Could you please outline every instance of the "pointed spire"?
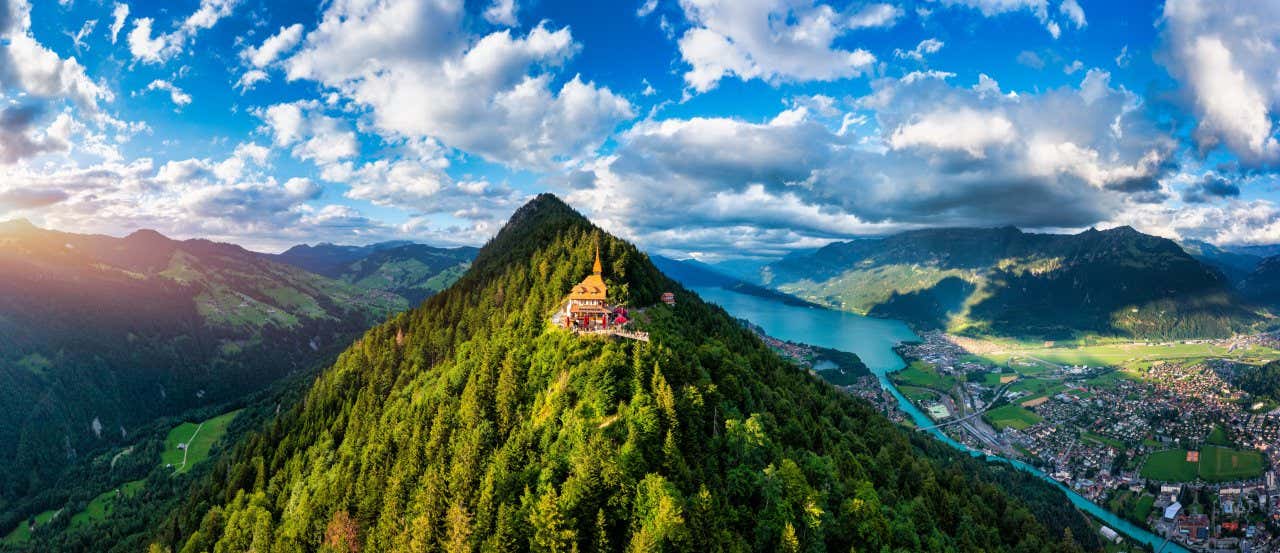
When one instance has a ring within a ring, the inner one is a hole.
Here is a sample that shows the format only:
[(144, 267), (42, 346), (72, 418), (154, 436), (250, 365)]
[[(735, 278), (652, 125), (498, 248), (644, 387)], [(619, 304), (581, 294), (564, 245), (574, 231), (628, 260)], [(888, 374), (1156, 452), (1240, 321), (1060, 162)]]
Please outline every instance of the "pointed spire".
[(597, 243), (596, 248), (595, 259), (593, 267), (593, 273), (599, 276), (602, 272), (602, 265), (600, 259), (599, 249), (599, 245)]

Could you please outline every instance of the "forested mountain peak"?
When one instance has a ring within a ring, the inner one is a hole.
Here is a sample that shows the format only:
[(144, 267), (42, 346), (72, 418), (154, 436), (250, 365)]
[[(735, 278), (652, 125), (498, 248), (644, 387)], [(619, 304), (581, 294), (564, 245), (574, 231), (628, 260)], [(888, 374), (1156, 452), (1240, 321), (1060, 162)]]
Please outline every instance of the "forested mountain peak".
[[(1076, 549), (1069, 535), (1097, 545), (1084, 520), (1055, 489), (1004, 465), (992, 466), (894, 426), (875, 411), (782, 360), (729, 316), (666, 279), (637, 248), (604, 232), (552, 195), (532, 199), (479, 253), (470, 271), (450, 288), (367, 333), (318, 378), (305, 400), (262, 433), (247, 440), (155, 537), (156, 545), (179, 551), (247, 550), (404, 551), (770, 551), (871, 550), (1044, 551)], [(612, 303), (627, 303), (650, 343), (578, 334), (549, 325), (548, 317), (574, 284), (590, 273), (597, 246)], [(663, 290), (677, 293), (675, 306), (656, 302)], [(993, 483), (1008, 484), (1016, 499)]]

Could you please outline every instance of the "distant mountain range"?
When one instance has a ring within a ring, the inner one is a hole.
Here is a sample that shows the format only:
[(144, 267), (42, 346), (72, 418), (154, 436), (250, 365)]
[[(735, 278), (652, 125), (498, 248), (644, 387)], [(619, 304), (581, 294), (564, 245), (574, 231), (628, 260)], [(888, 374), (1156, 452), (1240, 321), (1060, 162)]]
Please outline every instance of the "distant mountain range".
[(687, 287), (708, 287), (721, 288), (741, 293), (774, 299), (793, 305), (812, 305), (812, 303), (782, 292), (747, 282), (725, 273), (718, 267), (692, 259), (678, 260), (658, 255), (651, 255), (650, 259), (656, 267), (669, 277)]
[(354, 286), (360, 289), (391, 292), (404, 298), (410, 305), (414, 305), (452, 284), (466, 271), (479, 250), (473, 247), (440, 248), (402, 241), (378, 243), (366, 246), (341, 246), (329, 244), (295, 246), (282, 253), (268, 257)]
[(203, 240), (174, 240), (146, 229), (121, 238), (43, 230), (25, 221), (0, 222), (0, 512), (12, 500), (49, 487), (65, 467), (102, 448), (131, 441), (131, 433), (153, 419), (231, 400), (262, 388), (288, 373), (324, 362), (357, 333), (389, 315), (405, 309), (456, 280), (475, 256), (475, 248), (442, 249), (404, 242), (352, 248), (337, 246), (296, 247), (280, 255), (259, 254), (234, 245)]
[[(867, 314), (902, 319), (922, 328), (946, 328), (956, 332), (1051, 339), (1093, 334), (1167, 338), (1223, 336), (1260, 327), (1266, 317), (1237, 294), (1225, 269), (1210, 268), (1170, 240), (1142, 234), (1128, 227), (1070, 235), (1034, 234), (1009, 227), (989, 229), (935, 229), (906, 232), (882, 238), (836, 242), (814, 252), (793, 254), (763, 268), (760, 282), (801, 298), (835, 308)], [(1244, 268), (1240, 256), (1203, 247), (1198, 251), (1241, 279)]]

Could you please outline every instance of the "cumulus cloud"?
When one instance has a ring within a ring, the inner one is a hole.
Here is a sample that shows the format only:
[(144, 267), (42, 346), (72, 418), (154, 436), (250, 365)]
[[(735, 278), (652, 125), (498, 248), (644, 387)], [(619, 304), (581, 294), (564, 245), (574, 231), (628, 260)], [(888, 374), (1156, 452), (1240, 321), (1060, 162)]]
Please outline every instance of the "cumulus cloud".
[(705, 92), (715, 87), (721, 79), (732, 76), (745, 80), (760, 79), (769, 82), (827, 81), (858, 76), (870, 70), (876, 60), (875, 56), (865, 49), (846, 50), (835, 46), (834, 42), (852, 30), (863, 27), (892, 25), (901, 13), (898, 8), (886, 5), (871, 5), (852, 15), (841, 14), (830, 6), (809, 1), (763, 0), (681, 0), (681, 6), (692, 27), (677, 41), (682, 58), (691, 68), (684, 76), (687, 85), (696, 92)]
[(295, 47), (301, 41), (303, 29), (302, 24), (294, 24), (286, 27), (281, 27), (277, 33), (267, 38), (258, 47), (250, 46), (241, 52), (241, 56), (256, 68), (263, 68), (275, 61)]
[(1228, 198), (1218, 203), (1196, 203), (1185, 205), (1155, 204), (1134, 204), (1119, 212), (1108, 222), (1099, 226), (1129, 225), (1141, 231), (1180, 240), (1201, 240), (1221, 245), (1275, 244), (1280, 242), (1280, 206), (1271, 201), (1262, 199), (1246, 200)]
[(45, 109), (42, 104), (10, 105), (0, 112), (0, 164), (6, 165), (47, 152), (66, 151), (70, 146), (66, 132), (58, 132), (68, 124), (65, 116), (47, 131), (36, 127)]
[[(199, 32), (213, 27), (217, 22), (231, 14), (241, 0), (202, 0), (196, 11), (182, 21), (173, 31), (153, 36), (154, 18), (139, 18), (135, 20), (133, 28), (127, 36), (129, 50), (134, 59), (150, 64), (161, 64), (183, 51)], [(127, 17), (127, 7), (124, 13)]]
[(629, 101), (576, 75), (555, 88), (553, 71), (576, 53), (578, 47), (567, 28), (552, 29), (542, 23), (522, 37), (506, 29), (481, 37), (472, 37), (462, 31), (462, 1), (383, 0), (363, 3), (336, 3), (329, 6), (319, 26), (305, 37), (301, 49), (285, 62), (289, 78), (313, 80), (370, 110), (374, 130), (391, 138), (435, 137), (451, 147), (475, 153), (493, 161), (520, 168), (546, 168), (591, 155), (618, 123), (635, 116)]
[(367, 218), (350, 206), (320, 205), (324, 188), (308, 178), (294, 177), (281, 182), (269, 174), (268, 147), (244, 142), (225, 158), (194, 158), (169, 161), (158, 166), (148, 157), (128, 163), (108, 162), (83, 167), (69, 166), (47, 170), (15, 165), (0, 180), (0, 217), (28, 216), (52, 228), (71, 228), (86, 232), (126, 233), (137, 228), (154, 228), (171, 235), (236, 241), (245, 245), (276, 249), (301, 241), (346, 239), (360, 241), (397, 235), (396, 230)]
[(63, 58), (37, 41), (31, 33), (30, 4), (25, 0), (11, 0), (0, 5), (0, 86), (15, 88), (41, 98), (66, 98), (72, 100), (85, 109), (96, 110), (100, 101), (111, 101), (114, 95), (104, 86), (88, 77), (83, 66), (74, 58)]
[(1202, 151), (1224, 146), (1248, 165), (1255, 166), (1274, 163), (1280, 160), (1280, 146), (1277, 142), (1274, 109), (1280, 99), (1280, 88), (1277, 84), (1274, 63), (1280, 38), (1280, 13), (1271, 4), (1245, 1), (1203, 2), (1196, 0), (1170, 0), (1165, 3), (1162, 20), (1163, 62), (1174, 76), (1184, 84), (1182, 99), (1199, 120), (1194, 136)]
[[(1026, 227), (1074, 228), (1106, 221), (1129, 206), (1164, 200), (1168, 195), (1160, 183), (1171, 171), (1176, 142), (1135, 110), (1136, 96), (1098, 77), (1087, 86), (1059, 88), (1034, 95), (1005, 95), (991, 78), (975, 88), (951, 86), (946, 79), (923, 76), (873, 80), (872, 92), (851, 106), (800, 99), (765, 123), (718, 116), (646, 121), (621, 134), (615, 152), (571, 174), (569, 199), (608, 227), (655, 248), (674, 253), (726, 254), (757, 246), (776, 252), (854, 236), (926, 226), (1013, 224)], [(781, 241), (765, 247), (757, 241), (764, 238)]]
[(290, 148), (293, 156), (302, 160), (310, 160), (323, 167), (354, 157), (360, 152), (356, 133), (348, 121), (324, 114), (318, 103), (312, 102), (277, 103), (256, 112), (270, 128), (275, 146)]
[(1010, 121), (1000, 114), (992, 112), (982, 113), (967, 108), (958, 111), (944, 110), (922, 114), (913, 121), (894, 130), (888, 141), (893, 149), (923, 147), (944, 150), (962, 151), (975, 158), (984, 158), (987, 147), (1011, 142), (1016, 136), (1016, 131)]

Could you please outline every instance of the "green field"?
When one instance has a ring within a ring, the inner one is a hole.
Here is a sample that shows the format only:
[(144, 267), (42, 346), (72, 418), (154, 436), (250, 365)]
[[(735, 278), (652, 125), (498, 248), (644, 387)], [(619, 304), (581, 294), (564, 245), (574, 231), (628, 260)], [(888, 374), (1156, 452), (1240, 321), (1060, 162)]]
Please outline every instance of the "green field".
[(1253, 450), (1237, 450), (1229, 448), (1212, 446), (1207, 446), (1201, 451), (1200, 466), (1200, 475), (1202, 479), (1211, 482), (1221, 482), (1259, 477), (1263, 472), (1263, 459), (1260, 452)]
[(926, 388), (922, 388), (911, 386), (898, 386), (898, 390), (908, 399), (915, 402), (936, 400), (939, 396), (939, 392)]
[[(26, 521), (21, 521), (19, 525), (7, 534), (0, 542), (12, 544), (21, 544), (27, 542), (30, 538), (30, 531)], [(35, 518), (38, 528), (49, 522), (60, 511), (50, 510), (37, 514)]]
[[(185, 422), (172, 429), (168, 434), (165, 441), (165, 447), (161, 455), (161, 466), (171, 466), (177, 474), (185, 472), (195, 465), (208, 458), (213, 445), (224, 435), (229, 424), (240, 411), (236, 410), (198, 423)], [(180, 444), (187, 444), (187, 452), (180, 448)]]
[(1012, 428), (1016, 430), (1021, 430), (1041, 421), (1042, 417), (1029, 410), (1016, 405), (1005, 405), (986, 412), (983, 416), (992, 426), (999, 430), (1006, 428)]
[(1164, 481), (1186, 482), (1195, 480), (1198, 472), (1196, 463), (1186, 462), (1187, 449), (1173, 449), (1152, 453), (1141, 469), (1141, 475), (1146, 478)]
[(955, 386), (956, 382), (954, 378), (940, 374), (929, 364), (919, 361), (913, 361), (909, 366), (899, 371), (890, 374), (890, 378), (895, 384), (919, 387), (945, 391)]
[(1173, 343), (1166, 344), (1114, 343), (1087, 345), (1063, 345), (1054, 347), (1018, 342), (997, 340), (996, 343), (1009, 348), (1007, 353), (985, 355), (987, 359), (1000, 364), (1008, 364), (1020, 372), (1027, 368), (1018, 366), (1017, 361), (1030, 362), (1039, 361), (1061, 365), (1116, 366), (1146, 366), (1157, 361), (1195, 361), (1207, 358), (1224, 358), (1245, 361), (1264, 361), (1280, 358), (1280, 351), (1264, 347), (1255, 347), (1229, 352), (1226, 348), (1211, 344), (1195, 344)]
[(1261, 475), (1263, 471), (1263, 459), (1261, 453), (1253, 450), (1240, 450), (1215, 446), (1205, 446), (1200, 452), (1199, 463), (1186, 462), (1186, 449), (1172, 449), (1151, 454), (1141, 471), (1143, 477), (1165, 481), (1188, 482), (1198, 478), (1210, 482), (1222, 482), (1253, 478)]

